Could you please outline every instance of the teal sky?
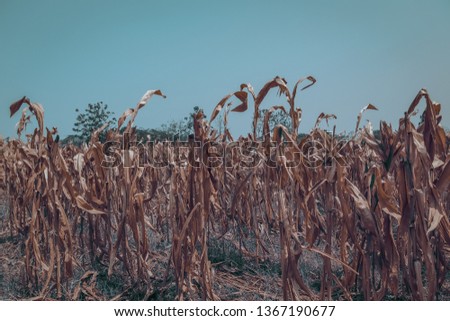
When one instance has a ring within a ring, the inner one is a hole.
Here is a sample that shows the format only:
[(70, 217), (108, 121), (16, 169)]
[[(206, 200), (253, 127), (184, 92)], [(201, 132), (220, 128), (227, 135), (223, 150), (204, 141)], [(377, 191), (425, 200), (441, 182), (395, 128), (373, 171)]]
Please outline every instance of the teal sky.
[[(381, 118), (397, 127), (398, 121), (420, 88), (427, 87), (433, 99), (442, 103), (445, 128), (450, 128), (450, 1), (263, 1), (197, 1), (95, 1), (48, 1), (0, 0), (0, 135), (13, 137), (19, 115), (9, 119), (9, 104), (25, 95), (45, 106), (45, 126), (58, 128), (62, 136), (71, 134), (77, 108), (83, 108), (89, 103), (104, 101), (119, 116), (127, 108), (135, 105), (147, 89), (161, 89), (168, 97), (164, 100), (157, 96), (141, 111), (137, 121), (138, 126), (150, 128), (186, 115), (197, 105), (205, 109), (209, 116), (212, 109), (223, 96), (238, 89), (241, 83), (251, 83), (256, 91), (277, 75), (284, 77), (291, 87), (301, 76), (314, 75), (318, 84), (299, 94), (297, 104), (303, 108), (303, 120), (300, 126), (300, 132), (309, 131), (320, 112), (333, 113), (338, 117), (336, 123), (339, 131), (353, 130), (359, 109), (371, 102), (381, 111), (365, 113), (364, 119), (370, 119), (376, 127)], [(236, 135), (251, 131), (251, 110), (243, 114), (235, 113), (230, 118), (232, 133)], [(286, 102), (273, 91), (263, 108)]]

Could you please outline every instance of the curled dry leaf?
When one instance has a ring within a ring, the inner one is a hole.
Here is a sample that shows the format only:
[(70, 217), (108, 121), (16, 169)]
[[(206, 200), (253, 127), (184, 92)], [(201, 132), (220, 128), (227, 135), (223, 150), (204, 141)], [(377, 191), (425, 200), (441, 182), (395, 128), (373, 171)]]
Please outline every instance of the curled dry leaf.
[(146, 105), (153, 95), (157, 95), (165, 98), (167, 97), (159, 90), (148, 90), (141, 99), (137, 106), (138, 109), (142, 108), (145, 104)]
[(329, 114), (321, 113), (318, 117), (315, 124), (314, 128), (317, 128), (322, 120), (325, 119), (325, 120), (328, 126), (328, 120), (331, 119), (335, 119), (337, 118), (336, 115), (332, 114)]
[(241, 104), (234, 108), (232, 111), (238, 112), (242, 112), (246, 110), (247, 110), (247, 98), (248, 94), (246, 92), (242, 91), (238, 91), (224, 97), (216, 106), (213, 110), (209, 122), (212, 123), (212, 122), (217, 116), (220, 112), (228, 100), (229, 99), (233, 96), (237, 97), (241, 102)]
[(15, 102), (10, 105), (10, 117), (12, 117), (20, 108), (25, 102), (29, 102), (28, 98), (26, 96), (22, 96), (24, 97)]
[(377, 108), (371, 104), (368, 104), (368, 105), (363, 108), (362, 108), (357, 117), (357, 121), (355, 130), (355, 134), (358, 131), (360, 122), (362, 117), (362, 114), (367, 110), (378, 110), (378, 108)]

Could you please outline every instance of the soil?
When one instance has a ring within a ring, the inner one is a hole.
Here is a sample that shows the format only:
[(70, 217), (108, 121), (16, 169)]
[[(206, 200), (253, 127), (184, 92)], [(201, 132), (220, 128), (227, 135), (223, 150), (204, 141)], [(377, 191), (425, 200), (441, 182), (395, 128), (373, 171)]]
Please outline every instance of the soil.
[[(210, 251), (209, 255), (214, 273), (214, 291), (221, 300), (282, 300), (281, 272), (277, 262), (268, 260), (262, 262), (249, 261), (233, 251), (221, 252), (224, 245), (210, 244)], [(92, 286), (94, 295), (87, 291), (81, 293), (77, 300), (90, 300), (94, 299), (109, 300), (176, 300), (176, 287), (173, 275), (166, 273), (170, 256), (170, 247), (163, 244), (153, 259), (151, 266), (151, 272), (153, 276), (152, 285), (144, 286), (137, 284), (125, 284), (120, 276), (107, 277), (107, 267), (100, 264), (95, 267), (95, 282), (84, 285)], [(39, 293), (28, 288), (25, 277), (23, 241), (20, 235), (11, 235), (8, 229), (7, 212), (4, 196), (0, 192), (0, 300), (18, 300), (38, 297)], [(321, 258), (305, 254), (304, 261), (304, 276), (310, 286), (320, 289), (320, 279), (316, 272), (320, 270)], [(79, 280), (88, 270), (93, 268), (89, 264), (85, 264), (85, 268), (80, 267), (69, 287), (73, 290), (77, 286), (83, 283)], [(447, 277), (438, 299), (446, 301), (450, 300), (450, 272), (448, 272)], [(397, 297), (387, 296), (386, 300), (410, 300), (406, 294)], [(193, 297), (188, 299), (200, 300), (202, 297)], [(354, 300), (363, 299), (355, 296)], [(224, 247), (230, 249), (228, 244)], [(51, 299), (51, 296), (44, 299)], [(343, 298), (335, 297), (339, 300)]]

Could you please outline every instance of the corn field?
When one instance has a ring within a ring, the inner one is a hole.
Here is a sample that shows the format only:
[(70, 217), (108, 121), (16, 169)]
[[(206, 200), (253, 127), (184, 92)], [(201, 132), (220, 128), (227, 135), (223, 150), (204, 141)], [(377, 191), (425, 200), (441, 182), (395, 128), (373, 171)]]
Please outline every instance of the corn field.
[[(165, 97), (160, 90), (149, 90), (135, 107), (125, 111), (114, 128), (106, 133), (107, 143), (99, 140), (100, 128), (92, 134), (90, 142), (80, 147), (60, 144), (55, 137), (58, 130), (45, 128), (43, 107), (25, 97), (9, 106), (11, 115), (23, 111), (17, 127), (18, 139), (1, 142), (0, 163), (0, 180), (7, 204), (6, 223), (10, 236), (18, 239), (21, 247), (22, 279), (34, 299), (121, 299), (103, 296), (95, 285), (99, 269), (106, 269), (108, 278), (116, 277), (131, 285), (138, 285), (147, 289), (146, 300), (161, 286), (155, 279), (173, 284), (175, 300), (221, 300), (217, 284), (224, 274), (213, 256), (216, 247), (233, 248), (245, 264), (252, 262), (253, 266), (263, 266), (270, 262), (277, 268), (273, 278), (278, 278), (278, 295), (271, 299), (298, 300), (380, 300), (402, 296), (414, 300), (437, 300), (449, 280), (450, 238), (449, 209), (450, 162), (449, 137), (440, 125), (441, 105), (431, 100), (426, 90), (421, 89), (395, 128), (384, 122), (380, 122), (380, 133), (377, 137), (366, 127), (359, 127), (362, 114), (367, 110), (376, 110), (376, 106), (368, 105), (357, 115), (354, 135), (346, 138), (320, 128), (320, 123), (336, 116), (321, 113), (314, 128), (301, 140), (297, 138), (303, 112), (295, 102), (300, 91), (314, 84), (316, 80), (310, 76), (300, 80), (291, 89), (283, 78), (275, 77), (256, 93), (249, 83), (219, 101), (208, 120), (200, 113), (194, 117), (194, 135), (186, 142), (157, 142), (142, 148), (144, 142), (136, 142), (134, 122), (140, 109), (154, 96)], [(234, 139), (227, 128), (228, 112), (249, 112), (254, 114), (252, 134)], [(287, 106), (273, 106), (260, 120), (260, 107), (269, 91), (274, 90), (287, 99)], [(273, 111), (285, 112), (291, 119), (291, 129), (280, 125), (271, 130), (268, 124)], [(419, 126), (410, 121), (422, 100), (426, 106)], [(209, 125), (219, 114), (223, 115), (224, 133), (219, 133)], [(37, 125), (32, 134), (21, 136), (33, 116)], [(235, 271), (230, 282), (243, 282), (246, 275)], [(317, 269), (308, 269), (308, 259), (316, 257)], [(256, 128), (260, 121), (263, 125), (263, 136), (257, 137)], [(156, 263), (163, 261), (166, 270), (155, 270)], [(155, 155), (150, 163), (144, 161), (148, 154)], [(232, 109), (230, 103), (238, 101), (238, 106)], [(300, 89), (302, 82), (310, 83)]]

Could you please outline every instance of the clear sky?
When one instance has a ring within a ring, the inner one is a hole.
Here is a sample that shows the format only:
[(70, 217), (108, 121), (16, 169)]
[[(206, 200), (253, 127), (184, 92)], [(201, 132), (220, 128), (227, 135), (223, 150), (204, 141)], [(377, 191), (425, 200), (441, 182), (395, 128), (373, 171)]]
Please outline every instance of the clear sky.
[[(370, 119), (377, 127), (379, 119), (385, 119), (397, 127), (398, 121), (420, 88), (427, 87), (433, 99), (442, 103), (445, 127), (450, 128), (450, 1), (330, 1), (268, 1), (262, 0), (192, 1), (101, 1), (97, 0), (49, 1), (0, 0), (0, 135), (13, 136), (19, 115), (9, 119), (9, 104), (25, 95), (45, 106), (45, 126), (58, 128), (62, 136), (71, 134), (77, 108), (83, 108), (89, 103), (104, 101), (119, 116), (127, 108), (135, 105), (147, 89), (161, 89), (168, 97), (164, 100), (156, 96), (138, 115), (137, 126), (150, 128), (187, 115), (197, 104), (209, 113), (223, 96), (238, 89), (241, 83), (251, 83), (256, 91), (276, 75), (283, 76), (291, 87), (301, 76), (312, 75), (317, 78), (317, 84), (300, 94), (297, 104), (303, 108), (303, 119), (299, 131), (308, 132), (320, 112), (335, 113), (338, 131), (353, 130), (359, 110), (370, 102), (381, 110), (367, 112), (363, 119)], [(236, 135), (251, 131), (251, 110), (243, 114), (235, 113), (230, 118), (232, 133)], [(285, 103), (284, 99), (277, 99), (275, 90), (263, 106)]]

